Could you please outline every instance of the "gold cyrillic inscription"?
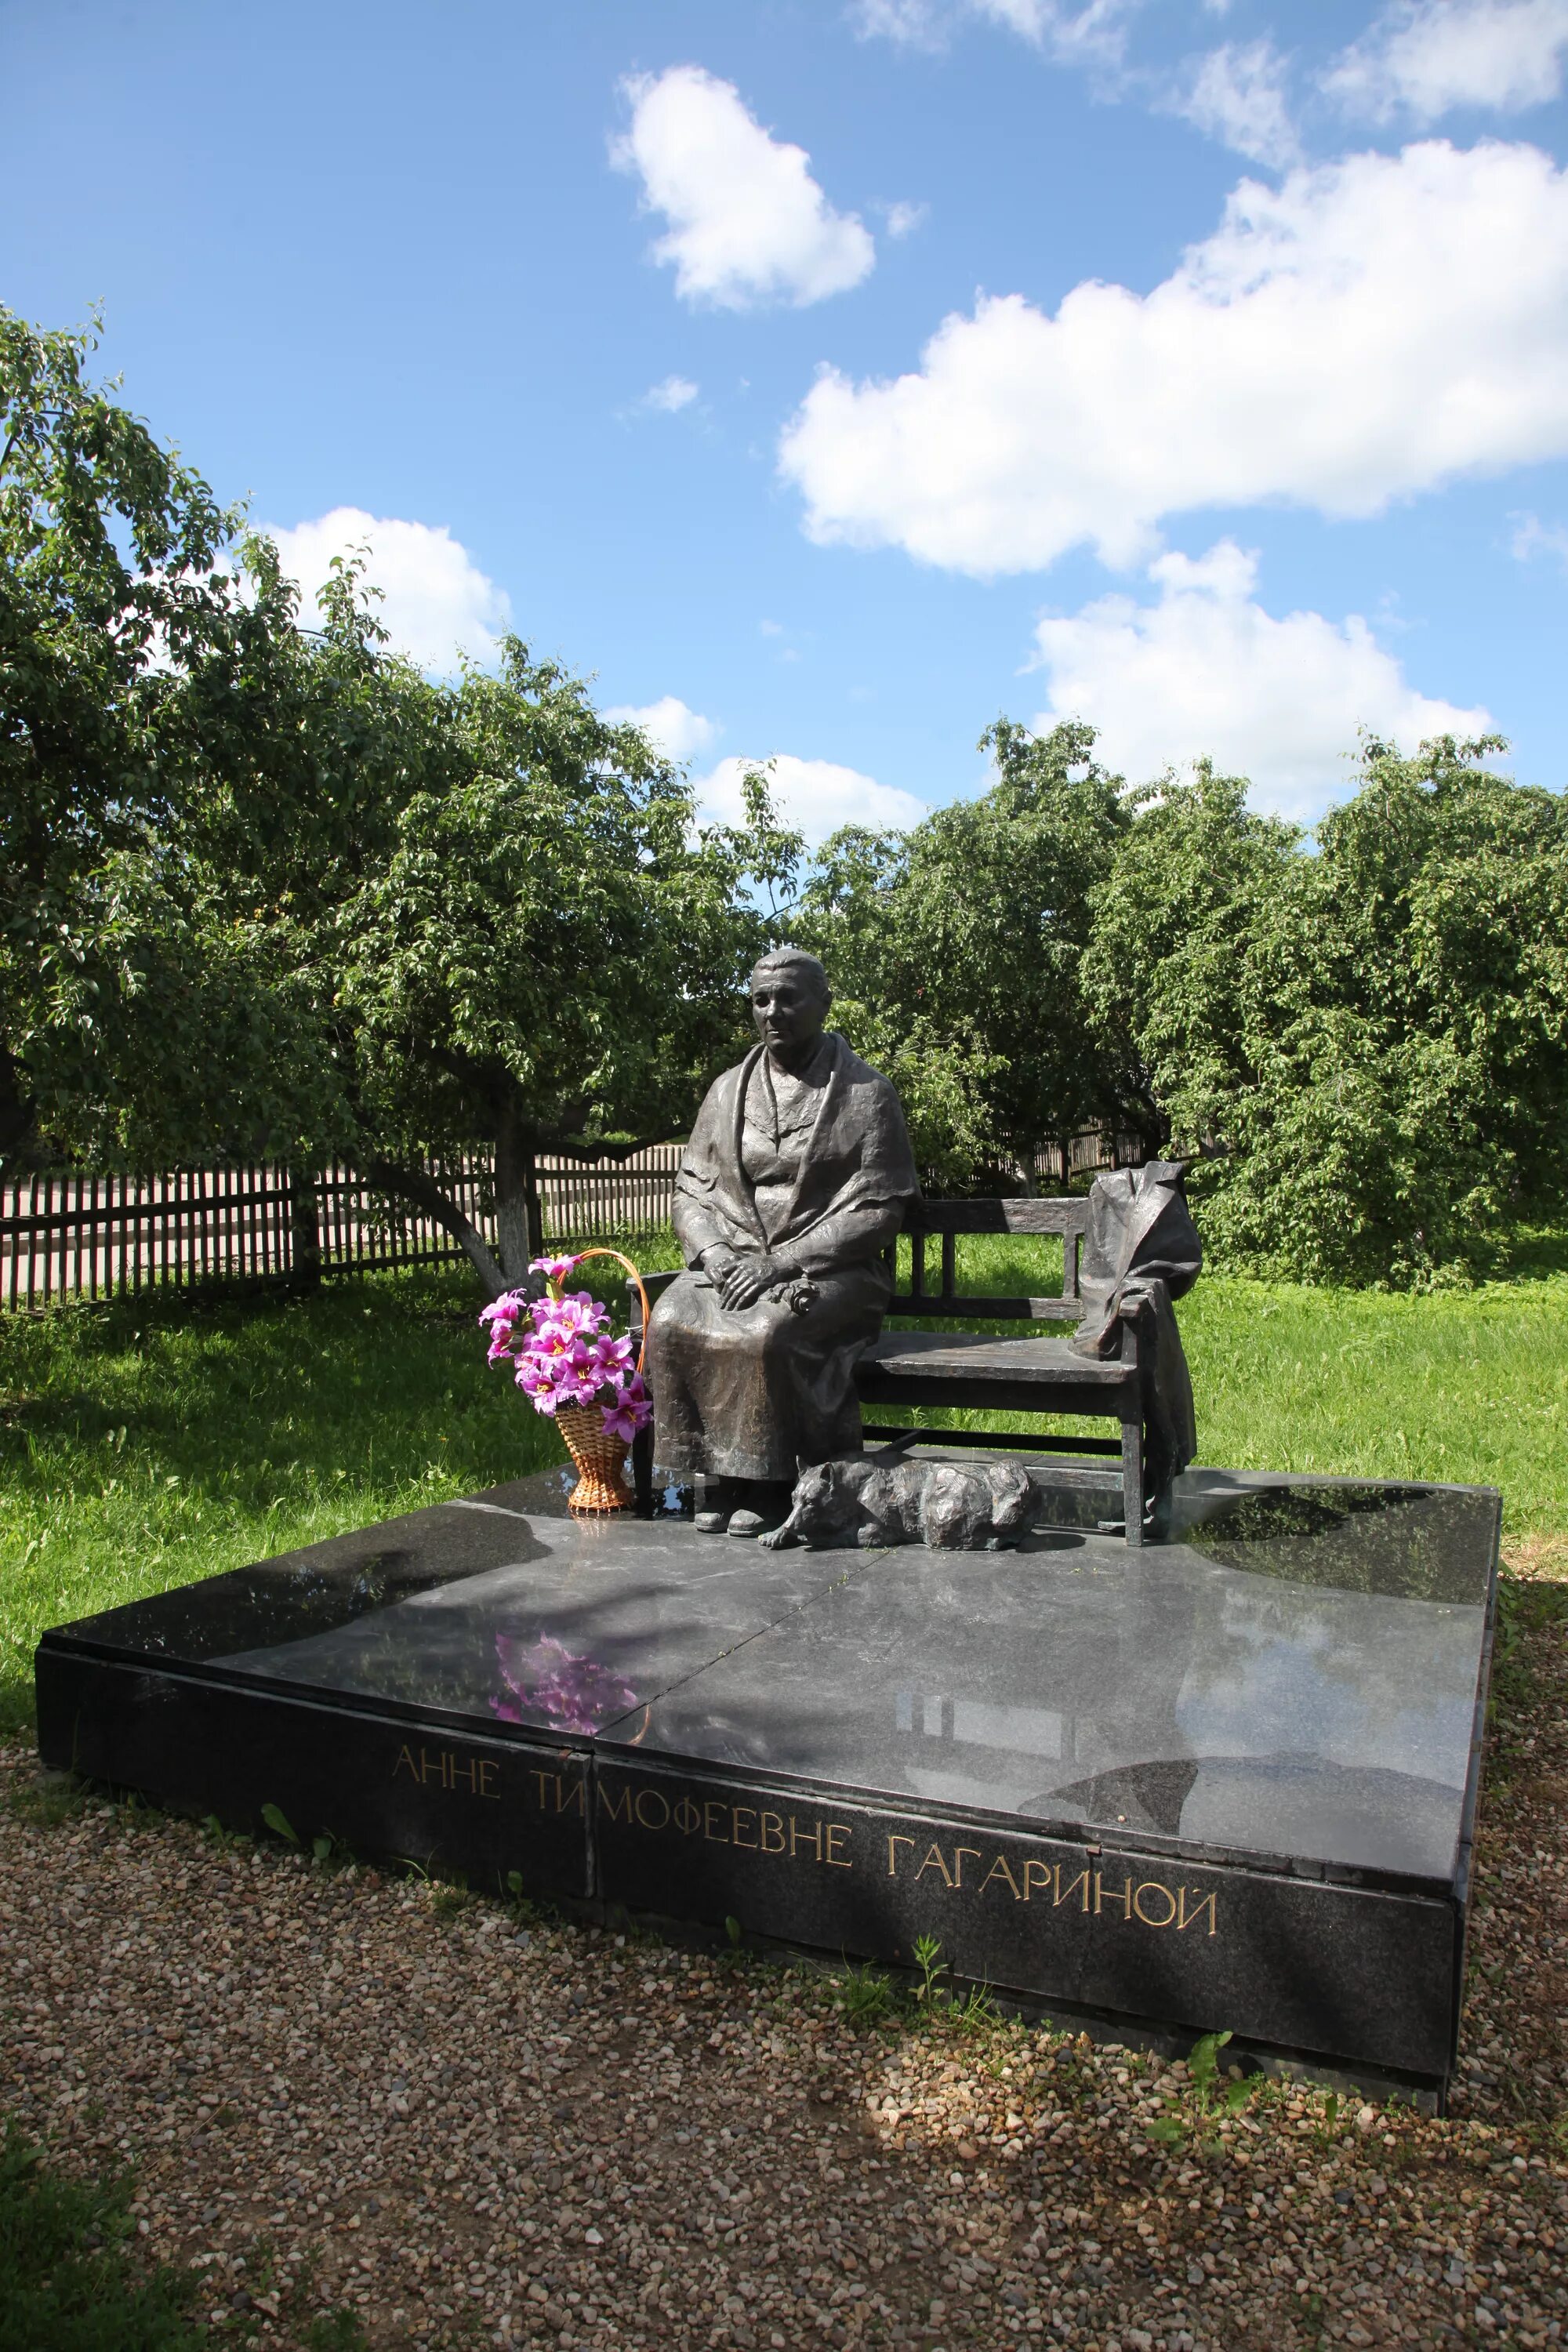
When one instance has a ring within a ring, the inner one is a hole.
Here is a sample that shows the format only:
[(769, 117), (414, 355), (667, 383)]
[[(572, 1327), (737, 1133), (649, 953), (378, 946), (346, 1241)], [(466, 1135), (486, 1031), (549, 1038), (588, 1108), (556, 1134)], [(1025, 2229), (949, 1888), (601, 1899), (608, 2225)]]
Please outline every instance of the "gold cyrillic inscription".
[[(895, 1832), (886, 1839), (888, 1876), (919, 1879), (931, 1872), (952, 1891), (984, 1895), (994, 1889), (1016, 1902), (1030, 1903), (1036, 1895), (1049, 1896), (1051, 1908), (1076, 1907), (1081, 1915), (1158, 1929), (1188, 1927), (1206, 1914), (1209, 1936), (1217, 1933), (1217, 1897), (1153, 1880), (1135, 1883), (1129, 1873), (1119, 1888), (1088, 1863), (1079, 1869), (1027, 1856), (1016, 1864), (1004, 1853), (958, 1845), (945, 1852), (940, 1843), (932, 1842), (915, 1863), (921, 1842), (913, 1836)], [(978, 1866), (966, 1881), (963, 1869), (965, 1858)]]
[(1184, 1930), (1207, 1908), (1209, 1916), (1208, 1936), (1216, 1934), (1216, 1898), (1215, 1893), (1201, 1898), (1195, 1904), (1190, 1920), (1187, 1915), (1187, 1891), (1184, 1886), (1179, 1893), (1179, 1906), (1177, 1922), (1178, 1930)]
[[(1161, 1882), (1144, 1882), (1134, 1890), (1132, 1899), (1134, 1913), (1143, 1924), (1155, 1927), (1169, 1927), (1176, 1916), (1177, 1906), (1175, 1895)], [(1163, 1916), (1152, 1916), (1144, 1906), (1144, 1897), (1152, 1897), (1164, 1906)]]
[[(1218, 1934), (1217, 1895), (1153, 1879), (1140, 1881), (1122, 1870), (1120, 1884), (1094, 1863), (1097, 1848), (1089, 1847), (1081, 1864), (1056, 1863), (988, 1848), (923, 1839), (913, 1832), (886, 1834), (887, 1875), (917, 1883), (933, 1875), (945, 1892), (1017, 1903), (1041, 1902), (1117, 1925), (1180, 1932), (1205, 1921), (1208, 1936)], [(710, 1843), (838, 1869), (855, 1869), (852, 1824), (659, 1789), (600, 1783), (597, 1802), (602, 1816), (618, 1826)], [(559, 1812), (583, 1801), (582, 1783), (565, 1787), (560, 1775), (535, 1772), (541, 1808)]]
[[(561, 1773), (551, 1773), (536, 1769), (529, 1774), (537, 1788), (540, 1811), (553, 1811), (555, 1815), (573, 1811), (585, 1818), (585, 1780), (580, 1777), (569, 1781)], [(554, 1796), (552, 1809), (548, 1800), (551, 1790)]]
[[(825, 1866), (850, 1869), (856, 1866), (847, 1847), (854, 1832), (849, 1823), (813, 1821), (715, 1798), (699, 1801), (687, 1793), (672, 1798), (657, 1788), (609, 1790), (601, 1780), (598, 1794), (599, 1811), (612, 1822), (660, 1834), (669, 1832), (774, 1857), (805, 1858)], [(535, 1773), (542, 1809), (545, 1804), (545, 1786), (555, 1776)]]
[(405, 1743), (398, 1749), (392, 1778), (405, 1772), (420, 1787), (436, 1786), (450, 1792), (499, 1801), (500, 1791), (493, 1783), (499, 1772), (499, 1762), (494, 1759), (464, 1757), (453, 1749), (441, 1748), (435, 1751)]

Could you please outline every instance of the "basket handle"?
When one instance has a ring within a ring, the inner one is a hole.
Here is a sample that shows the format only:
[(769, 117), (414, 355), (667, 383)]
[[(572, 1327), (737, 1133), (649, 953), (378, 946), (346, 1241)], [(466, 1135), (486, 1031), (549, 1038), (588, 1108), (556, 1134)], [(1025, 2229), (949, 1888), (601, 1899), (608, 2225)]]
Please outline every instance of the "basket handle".
[[(617, 1250), (605, 1246), (595, 1245), (575, 1254), (578, 1263), (594, 1256), (606, 1256), (614, 1259), (626, 1270), (637, 1286), (641, 1306), (641, 1337), (636, 1370), (639, 1375), (643, 1368), (650, 1311), (648, 1297), (639, 1270), (632, 1261)], [(547, 1287), (557, 1300), (562, 1295), (560, 1284), (550, 1280)]]

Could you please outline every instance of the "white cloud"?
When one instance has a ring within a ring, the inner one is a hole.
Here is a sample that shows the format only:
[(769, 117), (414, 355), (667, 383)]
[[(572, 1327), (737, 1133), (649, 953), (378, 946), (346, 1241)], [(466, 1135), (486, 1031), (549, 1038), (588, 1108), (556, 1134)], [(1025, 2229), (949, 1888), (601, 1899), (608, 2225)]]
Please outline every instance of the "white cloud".
[(716, 721), (694, 711), (680, 699), (668, 694), (647, 707), (616, 706), (600, 714), (611, 724), (629, 723), (640, 727), (658, 749), (672, 761), (684, 761), (710, 746), (722, 731)]
[(648, 389), (643, 396), (642, 406), (659, 413), (674, 414), (688, 406), (699, 397), (700, 386), (695, 383), (678, 374), (671, 374)]
[(1009, 29), (1061, 63), (1119, 63), (1124, 52), (1128, 19), (1144, 5), (1144, 0), (1082, 0), (1075, 6), (1067, 0), (852, 0), (849, 19), (861, 38), (886, 37), (902, 46), (934, 50), (944, 47), (956, 23), (964, 16), (979, 17)]
[(881, 207), (889, 237), (897, 240), (902, 239), (919, 228), (929, 216), (930, 207), (927, 203), (899, 200)]
[(741, 782), (748, 770), (770, 770), (774, 805), (785, 822), (798, 827), (814, 844), (842, 826), (852, 823), (877, 829), (907, 829), (930, 814), (928, 805), (900, 788), (887, 786), (850, 768), (826, 761), (779, 753), (767, 761), (728, 757), (695, 787), (703, 812), (725, 823), (737, 824), (744, 817)]
[(1226, 44), (1202, 57), (1166, 106), (1217, 142), (1257, 162), (1281, 169), (1299, 160), (1300, 145), (1283, 90), (1287, 62), (1267, 39), (1258, 39), (1247, 44)]
[(1117, 565), (1146, 557), (1162, 518), (1201, 508), (1283, 499), (1334, 516), (1364, 516), (1447, 480), (1568, 454), (1568, 178), (1534, 147), (1485, 142), (1468, 152), (1434, 142), (1292, 173), (1277, 191), (1247, 180), (1230, 195), (1220, 227), (1146, 297), (1098, 281), (1079, 284), (1050, 317), (1018, 296), (981, 299), (973, 316), (950, 315), (926, 346), (920, 373), (858, 384), (826, 369), (781, 437), (780, 468), (805, 497), (807, 534), (822, 543), (900, 546), (918, 559), (981, 575), (1042, 566), (1083, 541)]
[(1427, 125), (1457, 107), (1515, 111), (1555, 99), (1562, 86), (1562, 53), (1568, 45), (1568, 0), (1395, 0), (1367, 35), (1342, 54), (1322, 78), (1321, 88), (1349, 111), (1379, 122), (1403, 115)]
[(1003, 25), (1064, 62), (1087, 61), (1119, 62), (1124, 52), (1128, 22), (1143, 4), (1143, 0), (1086, 0), (1076, 7), (1057, 0), (969, 0), (969, 4), (979, 15)]
[(1528, 562), (1543, 553), (1555, 557), (1568, 571), (1568, 526), (1545, 524), (1534, 513), (1522, 513), (1513, 517), (1515, 528), (1510, 540), (1510, 552), (1516, 561)]
[(301, 587), (300, 620), (308, 627), (321, 625), (316, 593), (328, 577), (332, 557), (367, 549), (364, 579), (384, 593), (376, 613), (394, 646), (428, 671), (454, 669), (459, 652), (481, 660), (494, 653), (498, 633), (510, 625), (509, 597), (475, 563), (447, 527), (371, 515), (356, 507), (339, 507), (321, 518), (289, 528), (268, 527), (279, 549), (283, 572)]
[(883, 37), (907, 47), (934, 49), (943, 46), (952, 12), (942, 0), (853, 0), (847, 14), (854, 29), (862, 39)]
[(748, 111), (734, 87), (693, 65), (626, 83), (633, 111), (629, 131), (611, 146), (614, 163), (642, 177), (645, 207), (663, 213), (670, 226), (652, 248), (657, 260), (675, 266), (678, 294), (689, 302), (741, 310), (777, 301), (802, 307), (859, 284), (874, 267), (875, 243), (858, 216), (836, 212), (809, 172), (805, 150), (773, 140)]
[(1144, 605), (1125, 595), (1106, 595), (1069, 617), (1044, 618), (1037, 625), (1038, 664), (1049, 676), (1049, 704), (1034, 723), (1039, 729), (1072, 716), (1101, 730), (1099, 753), (1109, 764), (1140, 782), (1206, 755), (1223, 772), (1252, 777), (1257, 803), (1305, 822), (1349, 787), (1348, 760), (1363, 724), (1409, 747), (1441, 731), (1474, 736), (1491, 723), (1484, 709), (1464, 709), (1417, 693), (1359, 614), (1337, 623), (1311, 610), (1274, 617), (1255, 598), (1257, 559), (1227, 539), (1196, 560), (1170, 551), (1149, 567), (1158, 601)]

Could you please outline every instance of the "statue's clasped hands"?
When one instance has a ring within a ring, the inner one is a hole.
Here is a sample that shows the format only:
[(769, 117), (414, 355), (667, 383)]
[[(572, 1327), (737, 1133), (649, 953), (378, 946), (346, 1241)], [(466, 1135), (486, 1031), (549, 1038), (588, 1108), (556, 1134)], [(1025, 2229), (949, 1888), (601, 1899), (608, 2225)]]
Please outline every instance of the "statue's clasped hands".
[(734, 1312), (745, 1311), (765, 1295), (786, 1288), (805, 1287), (800, 1270), (787, 1262), (769, 1257), (714, 1253), (703, 1258), (703, 1271), (718, 1291), (725, 1309)]

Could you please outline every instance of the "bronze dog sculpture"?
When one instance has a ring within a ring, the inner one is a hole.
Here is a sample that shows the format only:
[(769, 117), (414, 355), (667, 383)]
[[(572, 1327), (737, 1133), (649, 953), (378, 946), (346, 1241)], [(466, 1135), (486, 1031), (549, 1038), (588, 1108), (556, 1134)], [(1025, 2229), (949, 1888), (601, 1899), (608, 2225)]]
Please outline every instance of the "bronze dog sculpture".
[(788, 1515), (780, 1526), (759, 1538), (769, 1549), (801, 1544), (813, 1549), (851, 1544), (868, 1549), (915, 1542), (938, 1549), (1001, 1549), (1016, 1544), (1029, 1527), (1035, 1500), (1027, 1472), (1014, 1461), (973, 1465), (917, 1461), (882, 1465), (862, 1455), (807, 1466), (797, 1478)]

